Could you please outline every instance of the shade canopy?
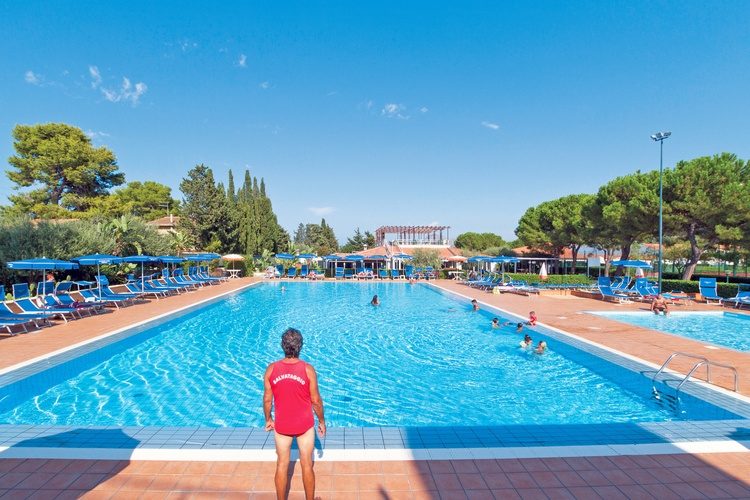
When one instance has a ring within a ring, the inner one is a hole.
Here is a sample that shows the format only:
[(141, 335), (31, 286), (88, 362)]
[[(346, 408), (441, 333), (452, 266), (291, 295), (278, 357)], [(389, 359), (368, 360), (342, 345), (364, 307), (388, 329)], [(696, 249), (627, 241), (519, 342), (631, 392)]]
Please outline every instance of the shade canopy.
[(467, 258), (463, 256), (458, 255), (454, 255), (446, 258), (445, 260), (451, 262), (466, 262)]
[(493, 257), (488, 256), (484, 256), (480, 255), (481, 256), (475, 256), (468, 259), (467, 262), (473, 263), (474, 262), (484, 262), (492, 258)]
[(344, 260), (351, 261), (363, 261), (364, 259), (365, 258), (361, 255), (355, 254), (350, 254), (352, 255), (347, 255), (344, 259)]
[(371, 255), (367, 256), (364, 256), (365, 260), (387, 260), (387, 257), (384, 255)]
[(176, 256), (163, 255), (161, 256), (157, 256), (156, 259), (161, 262), (167, 264), (171, 264), (185, 262), (183, 261), (187, 260), (182, 257)]
[(396, 259), (400, 259), (407, 260), (413, 259), (413, 256), (403, 253), (397, 253), (392, 256), (392, 258)]
[(291, 254), (287, 253), (277, 253), (276, 255), (275, 253), (275, 258), (283, 260), (294, 260), (295, 256)]
[(92, 254), (90, 255), (86, 255), (73, 258), (72, 260), (80, 265), (88, 266), (92, 265), (96, 265), (119, 264), (123, 262), (123, 258), (117, 256), (106, 254)]
[(317, 255), (313, 253), (304, 253), (297, 255), (297, 258), (304, 259), (313, 259), (317, 257)]
[(242, 261), (246, 258), (245, 257), (239, 254), (228, 254), (221, 257), (221, 258), (226, 261)]
[(618, 260), (616, 261), (612, 261), (611, 264), (617, 267), (635, 268), (650, 269), (652, 266), (646, 262), (641, 260)]
[(28, 259), (17, 261), (12, 261), (7, 264), (8, 268), (15, 270), (69, 270), (78, 268), (78, 264), (68, 261), (44, 258), (37, 258), (33, 259)]
[(339, 256), (334, 254), (330, 254), (323, 257), (324, 260), (339, 260), (343, 258)]
[(496, 256), (498, 257), (493, 257), (489, 259), (486, 259), (487, 261), (495, 263), (503, 263), (501, 264), (519, 262), (520, 260), (519, 258), (510, 256)]
[(214, 253), (201, 253), (199, 254), (194, 254), (185, 256), (185, 260), (195, 262), (209, 261), (221, 258), (220, 254)]
[(131, 256), (123, 257), (123, 261), (129, 263), (143, 263), (156, 262), (159, 260), (157, 257), (145, 255), (135, 255)]

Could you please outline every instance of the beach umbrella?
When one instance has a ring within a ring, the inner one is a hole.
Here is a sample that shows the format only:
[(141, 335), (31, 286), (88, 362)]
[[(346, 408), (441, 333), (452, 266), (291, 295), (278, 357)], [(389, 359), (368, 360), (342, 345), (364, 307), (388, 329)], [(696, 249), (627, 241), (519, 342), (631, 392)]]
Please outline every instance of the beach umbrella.
[(637, 269), (636, 267), (635, 276), (637, 278), (643, 278), (644, 276), (644, 272), (642, 267), (638, 267)]
[(352, 254), (344, 257), (344, 260), (351, 261), (355, 261), (355, 262), (364, 260), (364, 257), (361, 255), (356, 254)]
[(287, 253), (278, 253), (274, 255), (276, 259), (285, 260), (294, 260), (295, 256), (291, 254)]
[(540, 268), (539, 275), (540, 279), (545, 281), (548, 277), (546, 262), (543, 262)]
[[(46, 284), (46, 270), (66, 270), (77, 269), (78, 265), (72, 262), (68, 261), (44, 258), (35, 258), (16, 261), (12, 261), (7, 264), (8, 268), (15, 270), (40, 270), (42, 278), (41, 282)], [(42, 292), (46, 293), (46, 289)], [(3, 296), (0, 300), (4, 300)], [(37, 289), (37, 295), (39, 292)]]
[(186, 259), (182, 257), (177, 256), (161, 255), (163, 256), (159, 256), (155, 257), (156, 260), (163, 263), (168, 264), (180, 263), (185, 261)]
[(221, 257), (223, 261), (224, 260), (227, 261), (232, 262), (232, 269), (234, 269), (234, 262), (241, 261), (245, 260), (244, 256), (237, 254), (228, 254)]
[(76, 257), (71, 260), (82, 266), (96, 265), (97, 269), (97, 284), (99, 299), (101, 299), (101, 288), (100, 279), (101, 275), (100, 270), (100, 265), (118, 264), (122, 263), (123, 259), (114, 255), (104, 254), (92, 254), (83, 256)]
[(297, 255), (297, 258), (302, 259), (314, 259), (318, 256), (316, 254), (312, 253), (304, 253)]
[(143, 291), (145, 288), (144, 267), (146, 262), (150, 263), (157, 262), (159, 258), (145, 255), (135, 255), (131, 256), (123, 257), (123, 261), (129, 263), (141, 263), (141, 278), (142, 286), (141, 290)]
[(468, 258), (458, 255), (454, 255), (446, 258), (445, 260), (451, 262), (467, 262)]
[(652, 266), (648, 263), (644, 261), (640, 260), (617, 260), (611, 262), (611, 265), (618, 267), (623, 266), (621, 267), (632, 268), (651, 269)]

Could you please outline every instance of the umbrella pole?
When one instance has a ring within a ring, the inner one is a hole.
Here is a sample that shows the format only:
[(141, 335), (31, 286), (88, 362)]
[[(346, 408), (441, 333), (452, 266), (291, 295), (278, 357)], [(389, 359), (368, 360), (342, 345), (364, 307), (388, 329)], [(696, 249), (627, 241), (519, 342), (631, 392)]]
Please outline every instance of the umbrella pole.
[(142, 281), (142, 285), (141, 292), (144, 292), (145, 288), (144, 268), (144, 264), (142, 261), (142, 277), (141, 275)]
[(101, 293), (100, 274), (100, 266), (98, 262), (97, 263), (97, 279), (98, 291), (99, 299), (101, 302)]

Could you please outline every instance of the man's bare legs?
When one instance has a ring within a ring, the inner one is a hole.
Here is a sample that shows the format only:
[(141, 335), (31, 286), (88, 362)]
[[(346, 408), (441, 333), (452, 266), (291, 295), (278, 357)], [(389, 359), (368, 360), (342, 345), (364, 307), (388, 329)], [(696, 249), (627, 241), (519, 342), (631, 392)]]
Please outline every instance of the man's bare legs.
[(306, 499), (309, 500), (314, 500), (315, 484), (315, 479), (312, 456), (313, 456), (315, 440), (315, 428), (311, 427), (307, 432), (297, 437), (297, 441), (300, 457), (300, 462), (302, 470), (302, 476)]
[(294, 437), (285, 435), (274, 432), (277, 457), (277, 464), (275, 474), (275, 484), (277, 499), (287, 499), (288, 477), (288, 472), (292, 442)]
[[(301, 435), (297, 436), (297, 442), (300, 454), (300, 460), (302, 471), (302, 476), (306, 499), (313, 500), (315, 488), (315, 479), (312, 458), (315, 440), (315, 428), (311, 427), (308, 431)], [(277, 499), (286, 499), (289, 478), (288, 473), (291, 452), (291, 448), (294, 437), (281, 434), (275, 431), (275, 441), (277, 456), (277, 463), (275, 475), (275, 483)]]

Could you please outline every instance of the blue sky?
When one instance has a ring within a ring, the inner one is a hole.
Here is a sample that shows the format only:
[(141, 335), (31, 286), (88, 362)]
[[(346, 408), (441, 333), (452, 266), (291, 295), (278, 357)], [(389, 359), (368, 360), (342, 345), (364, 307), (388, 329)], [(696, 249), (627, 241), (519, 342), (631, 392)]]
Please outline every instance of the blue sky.
[[(0, 61), (0, 158), (13, 154), (10, 131), (15, 124), (63, 121), (90, 132), (95, 143), (111, 147), (127, 180), (158, 180), (177, 190), (181, 177), (196, 163), (206, 163), (222, 181), (231, 167), (239, 178), (245, 168), (264, 179), (280, 221), (291, 232), (299, 222), (317, 222), (324, 215), (342, 241), (357, 227), (372, 230), (383, 224), (443, 224), (452, 226), (452, 236), (467, 230), (496, 232), (510, 239), (521, 214), (531, 205), (566, 194), (594, 191), (609, 179), (637, 170), (658, 169), (658, 148), (648, 136), (659, 129), (674, 132), (665, 145), (665, 163), (727, 151), (750, 158), (750, 97), (749, 2), (378, 2), (222, 3), (209, 8), (187, 2), (25, 2), (0, 3)], [(11, 182), (0, 178), (0, 198), (11, 193)]]

